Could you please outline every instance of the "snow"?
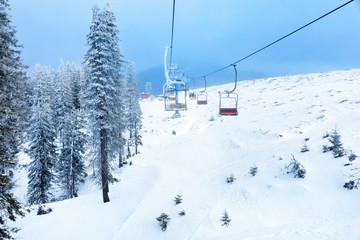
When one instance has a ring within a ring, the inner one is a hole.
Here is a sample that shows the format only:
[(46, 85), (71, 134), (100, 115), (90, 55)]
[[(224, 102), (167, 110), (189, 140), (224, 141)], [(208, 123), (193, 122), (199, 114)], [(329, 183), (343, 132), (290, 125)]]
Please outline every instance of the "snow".
[[(336, 128), (341, 135), (345, 148), (360, 154), (360, 86), (360, 69), (280, 77), (239, 82), (236, 92), (239, 96), (238, 116), (218, 116), (219, 92), (233, 89), (232, 84), (208, 88), (208, 105), (197, 105), (195, 100), (188, 100), (188, 111), (181, 112), (182, 118), (172, 119), (172, 112), (164, 112), (164, 102), (159, 100), (142, 100), (141, 105), (143, 112), (143, 146), (140, 154), (130, 159), (134, 163), (113, 174), (121, 181), (110, 186), (110, 203), (103, 204), (101, 191), (89, 180), (83, 185), (78, 198), (49, 204), (53, 211), (48, 215), (36, 216), (36, 208), (13, 225), (21, 228), (16, 237), (25, 240), (56, 239), (218, 239), (341, 239), (354, 240), (360, 238), (360, 191), (343, 189), (344, 183), (354, 175), (359, 177), (360, 158), (356, 159), (351, 166), (343, 166), (349, 162), (346, 156), (334, 159), (331, 153), (322, 153), (322, 145), (329, 143), (322, 136)], [(286, 173), (285, 166), (290, 163), (291, 153), (304, 166), (307, 172), (303, 180)], [(23, 200), (26, 189), (26, 171), (16, 172), (19, 186), (15, 193)], [(167, 230), (163, 233), (156, 219), (163, 211), (171, 217)], [(220, 219), (226, 209), (231, 220), (229, 227), (221, 226)], [(182, 194), (184, 202), (176, 206), (173, 200), (177, 194)], [(256, 177), (249, 174), (250, 168), (255, 166), (259, 168)], [(226, 179), (232, 173), (236, 179), (232, 184), (226, 183)], [(310, 152), (301, 153), (305, 139)], [(185, 216), (178, 216), (180, 210), (187, 212)], [(22, 161), (29, 162), (23, 154)]]

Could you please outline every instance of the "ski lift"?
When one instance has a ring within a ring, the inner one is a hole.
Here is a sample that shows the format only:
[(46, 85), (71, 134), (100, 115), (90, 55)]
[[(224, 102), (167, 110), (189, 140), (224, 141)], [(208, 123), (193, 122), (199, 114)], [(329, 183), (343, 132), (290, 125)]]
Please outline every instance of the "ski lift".
[(219, 114), (222, 115), (231, 115), (235, 116), (238, 115), (238, 109), (237, 111), (238, 101), (238, 95), (234, 92), (236, 88), (237, 84), (237, 72), (236, 65), (234, 64), (231, 65), (234, 67), (235, 75), (235, 84), (234, 89), (230, 90), (228, 90), (220, 94), (219, 109)]
[(205, 87), (203, 91), (202, 89), (202, 91), (198, 92), (197, 97), (197, 104), (200, 105), (205, 105), (207, 104), (207, 100), (206, 85), (206, 77), (204, 76)]
[(176, 96), (175, 91), (172, 87), (168, 87), (165, 83), (164, 90), (164, 97), (168, 99), (169, 100), (174, 101), (176, 100)]
[(174, 83), (169, 86), (166, 83), (164, 86), (164, 98), (165, 110), (168, 111), (182, 111), (187, 110), (186, 93), (186, 87), (185, 83), (181, 82), (177, 83)]

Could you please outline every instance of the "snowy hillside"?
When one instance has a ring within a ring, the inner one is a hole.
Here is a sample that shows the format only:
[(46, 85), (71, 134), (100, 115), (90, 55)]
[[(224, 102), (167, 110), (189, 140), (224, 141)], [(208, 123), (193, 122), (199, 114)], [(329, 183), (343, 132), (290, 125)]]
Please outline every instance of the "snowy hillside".
[[(346, 181), (360, 177), (360, 158), (345, 166), (349, 161), (347, 156), (336, 158), (329, 152), (323, 153), (322, 146), (329, 143), (323, 136), (326, 132), (330, 133), (336, 128), (347, 151), (360, 155), (360, 69), (317, 74), (289, 76), (240, 82), (236, 91), (239, 96), (239, 116), (218, 116), (218, 91), (232, 89), (232, 84), (208, 88), (208, 105), (198, 106), (195, 101), (188, 100), (188, 111), (182, 113), (182, 118), (172, 119), (172, 112), (164, 112), (163, 101), (142, 101), (143, 118), (143, 147), (140, 154), (132, 158), (133, 165), (127, 167), (115, 174), (121, 181), (110, 186), (110, 203), (103, 204), (101, 191), (89, 181), (84, 185), (77, 198), (46, 205), (54, 209), (50, 214), (39, 216), (33, 211), (13, 224), (22, 229), (17, 235), (18, 239), (32, 240), (71, 239), (108, 239), (131, 240), (190, 239), (194, 240), (215, 239), (338, 239), (354, 240), (360, 239), (360, 190), (348, 190), (342, 187)], [(291, 154), (306, 168), (305, 179), (295, 178), (293, 174), (288, 174), (285, 166), (290, 164)], [(164, 233), (155, 219), (163, 212), (168, 214), (171, 219)], [(26, 179), (19, 178), (17, 193), (23, 201)], [(221, 226), (220, 218), (226, 209), (231, 220), (229, 227)], [(183, 195), (183, 203), (176, 205), (173, 200), (178, 193)], [(252, 167), (258, 167), (258, 173), (253, 177), (249, 172)], [(236, 179), (230, 184), (225, 181), (232, 173)], [(305, 143), (309, 149), (308, 153), (300, 151)], [(182, 210), (186, 211), (184, 217), (177, 214)], [(26, 176), (23, 171), (14, 177)]]

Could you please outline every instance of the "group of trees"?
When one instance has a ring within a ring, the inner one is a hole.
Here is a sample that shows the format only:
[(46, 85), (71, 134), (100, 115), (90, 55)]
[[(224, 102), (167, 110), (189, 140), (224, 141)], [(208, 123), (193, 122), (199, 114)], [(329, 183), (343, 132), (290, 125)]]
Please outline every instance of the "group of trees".
[(62, 199), (72, 198), (77, 195), (77, 189), (80, 182), (85, 177), (85, 165), (82, 157), (85, 151), (86, 135), (84, 132), (84, 118), (80, 103), (81, 101), (81, 70), (73, 65), (61, 63), (59, 69), (56, 71), (48, 67), (39, 65), (35, 66), (33, 84), (31, 89), (32, 97), (28, 103), (31, 110), (27, 128), (29, 144), (29, 154), (32, 160), (29, 167), (29, 171), (28, 200), (30, 204), (42, 204), (50, 201), (52, 185), (56, 183), (62, 191)]
[[(10, 239), (12, 229), (8, 228), (7, 219), (15, 220), (16, 215), (23, 215), (20, 203), (16, 200), (11, 192), (13, 185), (11, 174), (17, 163), (16, 155), (23, 140), (29, 143), (28, 151), (31, 159), (28, 171), (28, 203), (33, 204), (43, 204), (55, 199), (65, 199), (77, 197), (79, 184), (86, 178), (86, 167), (91, 166), (93, 175), (102, 188), (104, 202), (109, 202), (109, 183), (113, 182), (112, 170), (116, 161), (121, 168), (126, 158), (138, 153), (138, 146), (142, 145), (141, 138), (141, 110), (139, 105), (134, 64), (124, 60), (119, 47), (119, 32), (114, 15), (107, 4), (101, 11), (96, 5), (93, 9), (93, 19), (87, 39), (88, 50), (85, 56), (82, 69), (72, 64), (61, 62), (57, 70), (41, 65), (35, 66), (32, 80), (28, 77), (20, 57), (21, 49), (16, 40), (16, 32), (8, 16), (9, 5), (7, 0), (0, 0), (0, 143), (0, 239)], [(55, 187), (61, 190), (61, 194), (53, 195)]]
[(21, 210), (21, 205), (16, 199), (11, 192), (14, 184), (10, 176), (13, 169), (17, 165), (16, 156), (21, 141), (21, 121), (24, 110), (24, 103), (23, 90), (25, 89), (27, 77), (25, 71), (26, 68), (23, 64), (20, 57), (21, 49), (17, 42), (15, 29), (11, 24), (10, 18), (8, 14), (9, 6), (7, 0), (0, 0), (0, 239), (11, 239), (11, 232), (15, 229), (10, 229), (7, 224), (7, 220), (15, 221), (17, 215), (21, 215), (25, 214)]
[[(115, 17), (107, 4), (102, 11), (95, 5), (93, 9), (93, 19), (88, 36), (87, 44), (89, 48), (85, 56), (82, 70), (74, 65), (61, 63), (57, 71), (48, 67), (37, 65), (35, 69), (33, 88), (32, 87), (33, 97), (29, 103), (31, 108), (28, 131), (28, 136), (30, 144), (29, 152), (32, 160), (29, 169), (28, 201), (32, 204), (41, 204), (49, 202), (52, 197), (52, 185), (56, 184), (62, 191), (61, 199), (77, 197), (79, 183), (84, 180), (86, 164), (92, 167), (94, 178), (101, 187), (103, 194), (103, 202), (109, 202), (109, 183), (113, 182), (112, 170), (115, 160), (119, 161), (119, 167), (123, 166), (126, 157), (132, 156), (132, 149), (138, 154), (138, 146), (141, 142), (141, 111), (138, 98), (134, 65), (124, 60), (119, 48), (118, 29), (115, 22)], [(124, 151), (126, 145), (129, 153)]]

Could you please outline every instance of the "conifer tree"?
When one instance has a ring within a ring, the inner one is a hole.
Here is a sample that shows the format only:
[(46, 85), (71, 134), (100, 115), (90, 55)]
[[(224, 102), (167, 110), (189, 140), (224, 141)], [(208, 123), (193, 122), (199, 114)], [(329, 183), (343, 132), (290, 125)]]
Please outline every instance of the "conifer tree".
[(87, 44), (89, 47), (84, 59), (85, 79), (84, 105), (88, 115), (89, 128), (91, 131), (90, 143), (91, 147), (90, 159), (95, 167), (95, 176), (102, 188), (104, 203), (110, 201), (108, 194), (109, 190), (109, 183), (114, 181), (111, 172), (111, 164), (118, 149), (121, 133), (122, 126), (121, 117), (122, 112), (121, 89), (122, 76), (121, 71), (122, 57), (118, 45), (119, 40), (118, 35), (119, 30), (115, 22), (115, 16), (109, 9), (108, 4), (102, 13), (96, 5), (93, 8), (93, 19), (87, 39)]
[(50, 189), (52, 185), (52, 181), (54, 180), (53, 169), (56, 157), (56, 147), (54, 143), (56, 135), (55, 134), (55, 128), (51, 121), (50, 96), (47, 86), (47, 81), (49, 77), (50, 70), (37, 64), (35, 67), (35, 76), (37, 83), (33, 102), (30, 128), (28, 130), (30, 140), (29, 149), (29, 153), (31, 160), (28, 177), (29, 178), (28, 193), (28, 200), (30, 204), (40, 204), (49, 202), (51, 196)]
[(344, 156), (345, 154), (344, 148), (341, 146), (343, 145), (341, 141), (341, 137), (337, 130), (335, 128), (329, 137), (329, 139), (328, 139), (331, 144), (329, 147), (329, 150), (331, 150), (333, 154), (334, 158), (336, 158)]
[(231, 221), (231, 219), (230, 219), (228, 214), (226, 210), (225, 209), (224, 214), (221, 218), (220, 220), (223, 222), (222, 226), (224, 226), (224, 225), (228, 227)]
[(22, 122), (24, 111), (24, 105), (25, 101), (23, 95), (25, 90), (27, 77), (25, 71), (26, 66), (22, 62), (20, 56), (20, 46), (17, 41), (15, 28), (11, 24), (9, 13), (8, 15), (9, 8), (8, 0), (0, 0), (0, 239), (12, 239), (11, 233), (13, 229), (7, 226), (7, 220), (15, 221), (17, 215), (22, 216), (21, 205), (16, 199), (11, 192), (14, 185), (9, 175), (10, 171), (17, 165), (16, 155), (21, 141), (20, 139)]
[(86, 137), (82, 130), (83, 130), (82, 112), (80, 108), (80, 79), (79, 70), (69, 64), (60, 67), (59, 74), (58, 76), (64, 76), (59, 80), (63, 82), (61, 91), (62, 101), (60, 101), (63, 106), (64, 111), (62, 115), (62, 120), (63, 126), (61, 131), (62, 133), (60, 137), (60, 154), (56, 168), (58, 172), (58, 181), (60, 184), (63, 191), (63, 197), (64, 199), (76, 197), (79, 183), (83, 180), (85, 173), (85, 168), (82, 155), (85, 151), (85, 143)]
[(177, 194), (175, 198), (173, 199), (176, 205), (182, 203), (183, 200), (182, 195), (183, 194)]
[(138, 154), (138, 146), (142, 144), (141, 138), (142, 138), (141, 134), (142, 122), (142, 114), (139, 102), (136, 80), (134, 63), (128, 63), (128, 67), (126, 79), (127, 80), (126, 103), (126, 113), (127, 111), (126, 118), (127, 128), (129, 132), (128, 147), (128, 157), (132, 156), (130, 146), (135, 146), (135, 154)]
[(63, 131), (62, 144), (61, 151), (58, 162), (57, 166), (58, 174), (58, 178), (62, 188), (63, 192), (63, 199), (77, 197), (78, 187), (79, 183), (83, 180), (85, 173), (85, 168), (82, 156), (85, 150), (84, 146), (85, 144), (85, 136), (81, 128), (82, 124), (79, 118), (79, 113), (74, 110), (71, 113), (66, 115), (65, 120), (65, 125)]

